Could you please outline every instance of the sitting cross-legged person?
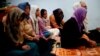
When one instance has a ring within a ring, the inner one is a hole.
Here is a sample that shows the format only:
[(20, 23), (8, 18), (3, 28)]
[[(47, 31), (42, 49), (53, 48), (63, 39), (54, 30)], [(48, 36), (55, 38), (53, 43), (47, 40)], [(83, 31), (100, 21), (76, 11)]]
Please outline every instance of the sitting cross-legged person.
[[(31, 31), (32, 33), (32, 30), (30, 30), (25, 27), (27, 30), (28, 31), (23, 31), (25, 30), (24, 27), (25, 26), (27, 26), (27, 23), (30, 23), (28, 22), (29, 16), (30, 6), (28, 2), (24, 2), (26, 3), (22, 3), (19, 5), (23, 5), (24, 12), (22, 14), (22, 10), (20, 8), (16, 7), (11, 9), (12, 10), (8, 13), (7, 18), (7, 22), (6, 20), (7, 24), (6, 22), (7, 26), (6, 25), (7, 29), (6, 32), (7, 30), (7, 34), (9, 37), (9, 41), (8, 48), (7, 46), (8, 51), (6, 55), (7, 56), (39, 56), (38, 49), (38, 47), (36, 43), (32, 41), (34, 41), (36, 39), (37, 40), (38, 38), (37, 36), (37, 39), (36, 36), (32, 36), (33, 34), (34, 33), (30, 34)], [(25, 22), (23, 21), (27, 22), (26, 25), (24, 25), (22, 27), (22, 22)]]

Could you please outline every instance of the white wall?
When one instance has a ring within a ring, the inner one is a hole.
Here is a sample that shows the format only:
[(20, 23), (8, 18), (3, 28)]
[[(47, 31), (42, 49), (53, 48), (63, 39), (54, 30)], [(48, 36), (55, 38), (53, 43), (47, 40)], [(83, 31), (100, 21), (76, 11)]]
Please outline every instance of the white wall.
[[(49, 16), (51, 14), (53, 10), (57, 8), (61, 8), (63, 10), (65, 18), (64, 16), (64, 19), (65, 21), (69, 19), (71, 16), (73, 12), (73, 11), (72, 7), (74, 2), (81, 1), (79, 0), (15, 0), (17, 1), (13, 0), (8, 0), (6, 1), (13, 3), (11, 4), (16, 5), (22, 2), (26, 2), (27, 1), (31, 4), (37, 5), (41, 8), (43, 8), (47, 9)], [(98, 5), (100, 5), (99, 2), (100, 4), (100, 0), (86, 0), (86, 2), (88, 6), (88, 15), (87, 13), (88, 19), (88, 24), (89, 22), (88, 27), (89, 30), (94, 29), (97, 27), (100, 27), (100, 21), (99, 23), (100, 19), (100, 13), (99, 9), (100, 11), (100, 6)]]

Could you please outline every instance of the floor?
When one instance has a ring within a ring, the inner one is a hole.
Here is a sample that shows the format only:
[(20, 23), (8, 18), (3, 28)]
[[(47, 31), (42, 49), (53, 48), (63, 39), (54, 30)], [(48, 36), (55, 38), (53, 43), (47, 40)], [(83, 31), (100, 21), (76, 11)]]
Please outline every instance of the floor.
[(90, 48), (86, 48), (81, 50), (79, 49), (67, 49), (56, 47), (54, 47), (51, 52), (51, 53), (56, 55), (57, 56), (100, 56), (100, 47)]

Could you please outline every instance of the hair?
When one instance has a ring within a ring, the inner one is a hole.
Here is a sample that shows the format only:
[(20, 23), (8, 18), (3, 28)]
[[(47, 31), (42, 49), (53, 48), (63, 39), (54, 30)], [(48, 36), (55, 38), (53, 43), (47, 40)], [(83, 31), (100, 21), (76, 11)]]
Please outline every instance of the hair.
[(62, 9), (58, 8), (54, 10), (53, 13), (55, 17), (59, 16), (61, 14), (63, 19), (64, 15)]
[(60, 25), (60, 24), (63, 19), (64, 15), (62, 9), (58, 8), (54, 10), (53, 13), (53, 14), (58, 25)]
[(41, 17), (45, 16), (44, 15), (44, 12), (48, 10), (45, 9), (41, 9)]

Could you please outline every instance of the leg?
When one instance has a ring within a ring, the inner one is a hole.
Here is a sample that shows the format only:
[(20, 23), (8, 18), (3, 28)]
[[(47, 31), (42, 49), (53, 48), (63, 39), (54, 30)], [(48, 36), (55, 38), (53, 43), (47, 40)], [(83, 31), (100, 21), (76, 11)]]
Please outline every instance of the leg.
[(26, 51), (22, 50), (14, 50), (9, 52), (8, 52), (6, 56), (24, 56), (24, 55)]
[(38, 47), (36, 44), (37, 43), (31, 42), (27, 43), (27, 45), (29, 45), (31, 49), (28, 51), (27, 51), (26, 55), (31, 56), (39, 56), (39, 52)]

